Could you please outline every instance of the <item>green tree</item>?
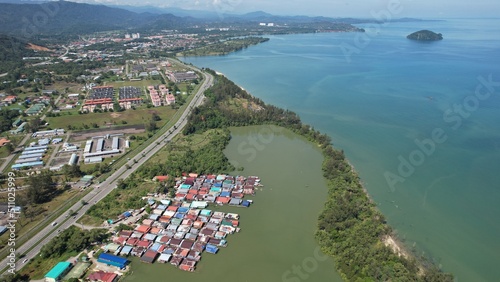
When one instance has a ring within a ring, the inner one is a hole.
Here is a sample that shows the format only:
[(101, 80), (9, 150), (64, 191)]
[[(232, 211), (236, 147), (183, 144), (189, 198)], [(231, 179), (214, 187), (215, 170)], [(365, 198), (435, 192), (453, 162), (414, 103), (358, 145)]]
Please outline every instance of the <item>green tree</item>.
[(79, 177), (83, 176), (83, 172), (81, 171), (80, 166), (76, 165), (69, 165), (67, 164), (63, 166), (62, 171), (64, 175), (68, 178), (72, 178)]
[(113, 111), (115, 112), (119, 112), (123, 111), (123, 109), (116, 100), (113, 104)]
[(42, 124), (42, 122), (40, 118), (38, 117), (34, 117), (36, 118), (31, 119), (27, 125), (27, 129), (28, 131), (33, 133), (38, 131), (40, 128)]
[(151, 120), (156, 121), (160, 121), (161, 119), (161, 118), (155, 111), (153, 114), (152, 112), (152, 116)]
[(46, 202), (50, 200), (56, 193), (57, 189), (52, 178), (52, 173), (49, 171), (42, 171), (40, 174), (29, 176), (27, 180), (27, 186), (28, 184), (27, 193), (27, 199), (30, 204), (38, 204)]
[(115, 229), (118, 233), (119, 232), (123, 230), (134, 230), (134, 227), (121, 223), (119, 225), (115, 227)]
[(15, 148), (13, 144), (10, 142), (5, 145), (6, 150), (10, 153), (9, 154), (13, 152), (14, 152)]
[(146, 125), (146, 130), (150, 132), (153, 132), (158, 129), (156, 122), (154, 120), (150, 120)]

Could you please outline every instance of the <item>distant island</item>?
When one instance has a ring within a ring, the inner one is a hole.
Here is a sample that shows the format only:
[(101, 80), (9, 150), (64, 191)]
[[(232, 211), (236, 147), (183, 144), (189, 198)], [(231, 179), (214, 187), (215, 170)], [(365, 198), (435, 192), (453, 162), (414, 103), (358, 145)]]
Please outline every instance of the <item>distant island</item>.
[(437, 33), (427, 30), (421, 30), (416, 32), (415, 32), (407, 36), (408, 39), (422, 41), (435, 41), (442, 40), (443, 38), (441, 33)]

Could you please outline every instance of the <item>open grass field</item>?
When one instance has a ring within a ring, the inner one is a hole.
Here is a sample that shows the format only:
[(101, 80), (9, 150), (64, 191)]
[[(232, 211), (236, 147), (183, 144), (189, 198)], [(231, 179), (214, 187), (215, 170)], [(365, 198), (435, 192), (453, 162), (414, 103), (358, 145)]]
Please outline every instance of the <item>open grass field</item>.
[(9, 156), (10, 153), (9, 152), (6, 147), (0, 147), (0, 158), (4, 158), (8, 156)]
[(176, 111), (169, 106), (158, 107), (154, 108), (149, 108), (142, 106), (134, 110), (130, 109), (122, 112), (112, 112), (94, 113), (80, 114), (64, 115), (57, 117), (48, 117), (47, 120), (51, 128), (61, 128), (68, 129), (70, 125), (75, 130), (81, 130), (95, 128), (94, 124), (101, 128), (128, 125), (142, 125), (149, 122), (153, 113), (155, 113), (162, 119), (157, 122), (158, 126), (162, 125), (170, 119), (174, 115)]
[(212, 129), (201, 134), (195, 134), (188, 136), (179, 135), (174, 138), (169, 144), (165, 146), (146, 162), (145, 166), (146, 165), (154, 163), (164, 163), (171, 151), (182, 151), (189, 147), (195, 150), (207, 144), (210, 140), (209, 136), (213, 131)]
[(150, 85), (156, 85), (161, 84), (161, 81), (159, 80), (143, 80), (139, 81), (121, 81), (107, 82), (106, 85), (108, 86), (112, 86), (116, 89), (126, 86), (130, 86), (142, 88), (146, 87)]

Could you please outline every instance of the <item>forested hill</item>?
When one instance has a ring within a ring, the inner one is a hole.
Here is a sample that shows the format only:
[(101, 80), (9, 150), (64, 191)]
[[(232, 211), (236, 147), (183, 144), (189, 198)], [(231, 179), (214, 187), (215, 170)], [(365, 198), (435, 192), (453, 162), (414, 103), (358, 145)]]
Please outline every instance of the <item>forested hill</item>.
[(101, 5), (94, 5), (61, 1), (54, 1), (41, 4), (18, 4), (0, 3), (0, 33), (8, 34), (26, 38), (39, 34), (45, 34), (47, 35), (89, 33), (109, 30), (134, 28), (140, 26), (159, 20), (169, 19), (170, 26), (165, 26), (162, 28), (173, 28), (183, 24), (184, 19), (170, 15), (155, 15), (147, 13), (137, 13), (117, 8), (113, 8)]
[(28, 42), (16, 38), (11, 36), (5, 35), (0, 33), (0, 74), (4, 73), (21, 66), (23, 64), (22, 57), (34, 56), (36, 54), (32, 49), (27, 48)]

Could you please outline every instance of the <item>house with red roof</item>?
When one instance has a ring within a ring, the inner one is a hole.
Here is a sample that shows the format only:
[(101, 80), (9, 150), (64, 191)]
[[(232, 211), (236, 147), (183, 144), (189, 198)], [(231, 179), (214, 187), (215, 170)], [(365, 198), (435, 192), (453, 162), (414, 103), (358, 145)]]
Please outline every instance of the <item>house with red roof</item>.
[(115, 243), (120, 245), (124, 245), (127, 240), (127, 238), (123, 237), (115, 237), (113, 241)]
[(174, 253), (175, 256), (184, 258), (188, 255), (190, 250), (189, 249), (181, 248), (177, 248), (175, 252)]
[(178, 208), (177, 206), (168, 206), (167, 209), (167, 211), (172, 211), (176, 212)]
[(183, 260), (179, 267), (181, 270), (193, 272), (195, 269), (196, 261), (191, 259), (187, 259), (187, 258)]
[(134, 230), (139, 232), (142, 233), (148, 233), (150, 231), (151, 227), (147, 225), (141, 225), (139, 226)]
[(17, 101), (17, 97), (12, 95), (11, 95), (7, 96), (7, 97), (3, 99), (3, 102), (10, 104), (12, 104), (16, 102)]
[(11, 142), (11, 141), (6, 138), (2, 138), (4, 137), (0, 138), (0, 147), (2, 147)]
[(167, 181), (169, 177), (167, 176), (169, 175), (164, 175), (166, 176), (155, 176), (153, 179), (153, 181), (163, 182)]
[(229, 197), (217, 197), (216, 199), (216, 203), (221, 204), (228, 204), (230, 202), (231, 198)]
[(136, 246), (136, 245), (139, 240), (135, 238), (131, 238), (126, 241), (126, 245), (132, 246)]
[(136, 245), (139, 247), (146, 248), (148, 248), (150, 246), (151, 242), (147, 240), (139, 240), (141, 241), (137, 241)]
[(119, 275), (115, 273), (113, 273), (102, 271), (96, 271), (98, 272), (91, 273), (88, 277), (89, 280), (95, 282), (113, 282), (118, 281)]

